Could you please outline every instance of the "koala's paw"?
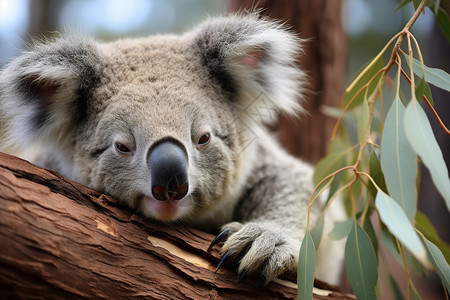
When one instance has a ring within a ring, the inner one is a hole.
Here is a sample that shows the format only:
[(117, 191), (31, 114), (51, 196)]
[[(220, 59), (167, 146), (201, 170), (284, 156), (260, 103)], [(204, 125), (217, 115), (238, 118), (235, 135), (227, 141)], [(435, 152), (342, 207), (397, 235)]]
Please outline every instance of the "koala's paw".
[(225, 241), (221, 250), (221, 256), (222, 258), (217, 267), (217, 271), (225, 260), (232, 259), (238, 264), (238, 283), (242, 282), (248, 275), (260, 276), (260, 285), (268, 283), (285, 271), (294, 271), (296, 268), (296, 259), (300, 246), (299, 242), (295, 241), (280, 230), (272, 229), (268, 226), (263, 226), (257, 223), (252, 223), (242, 224), (235, 221), (224, 226), (221, 233), (212, 241), (210, 248), (221, 241)]

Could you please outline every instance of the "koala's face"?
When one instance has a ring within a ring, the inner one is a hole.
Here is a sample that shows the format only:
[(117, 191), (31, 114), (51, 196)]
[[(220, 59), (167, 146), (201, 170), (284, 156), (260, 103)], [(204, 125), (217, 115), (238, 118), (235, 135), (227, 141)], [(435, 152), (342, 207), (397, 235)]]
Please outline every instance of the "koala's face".
[[(215, 201), (227, 195), (237, 179), (235, 162), (239, 160), (239, 145), (244, 136), (238, 132), (237, 113), (226, 93), (212, 81), (206, 68), (202, 68), (202, 58), (177, 37), (159, 37), (130, 42), (122, 41), (100, 47), (103, 56), (102, 81), (92, 96), (95, 100), (89, 110), (91, 115), (95, 115), (86, 126), (84, 138), (77, 141), (76, 159), (84, 162), (81, 169), (90, 171), (88, 184), (126, 201), (145, 215), (162, 220), (177, 220), (187, 216), (200, 216), (216, 205)], [(121, 69), (120, 74), (115, 76), (117, 69)]]
[(250, 168), (249, 162), (256, 148), (245, 145), (249, 132), (248, 107), (264, 99), (273, 107), (292, 113), (297, 105), (297, 96), (302, 74), (294, 65), (298, 40), (277, 25), (251, 15), (244, 17), (234, 16), (212, 19), (193, 31), (181, 36), (157, 36), (140, 39), (129, 39), (107, 44), (101, 44), (87, 39), (71, 36), (41, 45), (17, 58), (4, 69), (0, 77), (1, 97), (1, 109), (10, 124), (9, 137), (13, 142), (24, 145), (33, 142), (44, 143), (58, 153), (59, 164), (64, 175), (117, 197), (146, 216), (165, 221), (186, 220), (190, 221), (204, 216), (239, 194)]

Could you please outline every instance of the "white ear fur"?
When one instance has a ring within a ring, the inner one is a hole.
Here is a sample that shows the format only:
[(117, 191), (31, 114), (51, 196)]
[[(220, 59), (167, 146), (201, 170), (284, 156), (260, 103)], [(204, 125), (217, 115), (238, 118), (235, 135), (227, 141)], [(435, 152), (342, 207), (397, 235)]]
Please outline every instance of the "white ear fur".
[(63, 142), (64, 138), (71, 129), (74, 122), (82, 114), (79, 102), (82, 102), (89, 85), (94, 84), (98, 79), (96, 74), (99, 68), (99, 64), (94, 45), (92, 41), (76, 36), (70, 36), (50, 42), (39, 44), (12, 61), (0, 72), (0, 110), (7, 123), (6, 132), (6, 144), (28, 146), (38, 140), (45, 141), (58, 141)]
[[(290, 114), (295, 114), (302, 111), (301, 103), (305, 80), (305, 73), (297, 67), (297, 57), (301, 53), (300, 40), (297, 36), (286, 30), (284, 26), (272, 21), (260, 18), (255, 14), (247, 15), (232, 15), (225, 17), (213, 18), (209, 20), (196, 31), (200, 47), (203, 53), (215, 48), (219, 52), (218, 59), (223, 60), (222, 71), (228, 73), (237, 89), (242, 107), (253, 105), (263, 105)], [(217, 62), (215, 62), (214, 68), (217, 68)], [(207, 43), (203, 41), (209, 39)]]

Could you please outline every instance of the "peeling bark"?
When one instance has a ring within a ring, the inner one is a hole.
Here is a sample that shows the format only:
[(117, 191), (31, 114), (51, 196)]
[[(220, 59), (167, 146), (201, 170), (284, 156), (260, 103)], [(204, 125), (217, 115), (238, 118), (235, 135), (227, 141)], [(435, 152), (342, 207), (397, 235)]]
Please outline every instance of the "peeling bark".
[[(64, 299), (95, 298), (108, 299), (296, 299), (296, 284), (287, 280), (277, 279), (261, 289), (256, 290), (257, 280), (251, 278), (240, 284), (236, 284), (236, 275), (231, 265), (226, 266), (217, 273), (213, 273), (219, 260), (219, 247), (215, 246), (211, 251), (206, 251), (214, 235), (185, 227), (157, 224), (144, 219), (123, 207), (114, 199), (67, 179), (53, 171), (37, 167), (25, 161), (0, 152), (0, 299), (23, 298)], [(340, 293), (316, 289), (314, 299), (355, 299)]]

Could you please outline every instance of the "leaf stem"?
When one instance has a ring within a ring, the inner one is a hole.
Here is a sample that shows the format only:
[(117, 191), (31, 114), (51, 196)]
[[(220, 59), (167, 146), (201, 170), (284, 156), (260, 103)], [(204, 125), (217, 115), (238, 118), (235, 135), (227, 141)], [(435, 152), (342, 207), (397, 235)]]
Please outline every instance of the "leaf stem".
[(416, 39), (412, 33), (408, 31), (407, 33), (409, 37), (411, 37), (415, 44), (416, 49), (419, 57), (420, 63), (421, 61), (422, 76), (424, 79), (425, 75), (425, 71), (423, 57), (418, 43)]
[[(411, 78), (411, 85), (410, 83), (411, 89), (411, 99), (414, 100), (415, 98), (415, 83), (413, 65), (413, 54), (411, 44), (410, 37), (411, 36), (407, 35), (408, 48), (409, 62), (411, 63), (409, 63)], [(418, 101), (414, 101), (414, 105), (416, 105), (416, 102)]]
[[(370, 131), (374, 113), (375, 109), (375, 105), (378, 98), (379, 92), (382, 88), (376, 88), (369, 97), (367, 101), (367, 102), (369, 109), (369, 118), (364, 134), (364, 141), (360, 146), (357, 159), (355, 163), (355, 168), (357, 169), (362, 159), (363, 154), (366, 147), (368, 143), (372, 142), (370, 138)], [(378, 85), (382, 85), (383, 81), (381, 79)]]
[(403, 259), (403, 261), (405, 268), (407, 279), (407, 300), (411, 299), (410, 298), (410, 280), (411, 280), (409, 271), (408, 266), (406, 261), (406, 257), (404, 247), (402, 243), (400, 243), (397, 239), (397, 242), (400, 246), (401, 251)]
[(398, 36), (398, 39), (395, 45), (393, 50), (389, 61), (385, 68), (387, 72), (392, 66), (395, 62), (396, 53), (398, 52), (403, 41), (404, 37), (409, 31), (420, 15), (426, 4), (427, 0), (422, 0), (419, 5), (417, 9), (411, 18), (404, 27), (396, 36)]

